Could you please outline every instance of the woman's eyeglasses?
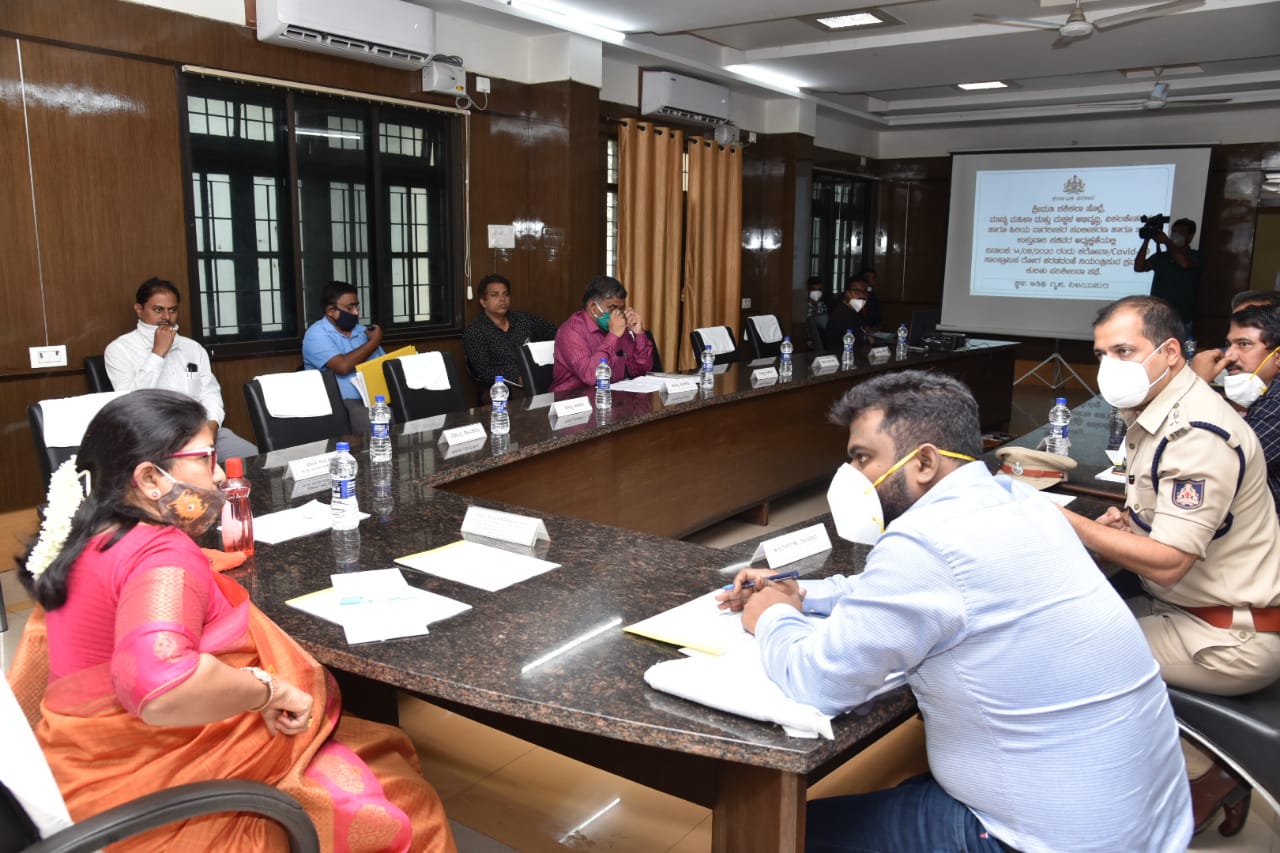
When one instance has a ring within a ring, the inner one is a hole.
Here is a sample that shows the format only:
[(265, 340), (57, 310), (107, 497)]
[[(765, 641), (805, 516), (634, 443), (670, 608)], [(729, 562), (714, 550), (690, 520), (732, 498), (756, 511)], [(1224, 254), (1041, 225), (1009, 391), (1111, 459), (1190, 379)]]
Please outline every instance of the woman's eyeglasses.
[(202, 449), (182, 451), (169, 455), (173, 459), (206, 457), (211, 472), (217, 467), (217, 451), (215, 447), (209, 447)]

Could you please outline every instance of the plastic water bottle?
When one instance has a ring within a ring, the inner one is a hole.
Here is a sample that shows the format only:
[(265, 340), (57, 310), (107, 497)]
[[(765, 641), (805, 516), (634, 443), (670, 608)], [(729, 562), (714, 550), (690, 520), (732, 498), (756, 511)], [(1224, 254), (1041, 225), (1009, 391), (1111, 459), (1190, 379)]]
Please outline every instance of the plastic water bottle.
[(351, 529), (334, 529), (331, 533), (331, 546), (336, 567), (339, 572), (354, 572), (360, 570), (361, 535), (358, 528)]
[(843, 346), (841, 360), (841, 370), (853, 369), (854, 365), (854, 351), (856, 340), (855, 336), (851, 329), (847, 329), (843, 337)]
[(356, 493), (356, 476), (358, 468), (356, 460), (350, 453), (349, 443), (339, 441), (336, 446), (336, 453), (330, 462), (331, 496), (330, 506), (332, 526), (333, 530), (355, 530), (358, 526), (359, 520), (358, 515), (359, 511)]
[(1112, 406), (1109, 418), (1108, 440), (1107, 449), (1112, 450), (1117, 450), (1123, 445), (1127, 429), (1127, 425), (1121, 412), (1118, 408)]
[(1069, 426), (1072, 414), (1066, 404), (1066, 397), (1057, 397), (1049, 415), (1049, 432), (1046, 442), (1046, 452), (1069, 456)]
[(1192, 359), (1195, 355), (1197, 350), (1197, 343), (1195, 338), (1189, 335), (1184, 342), (1184, 357), (1188, 360)]
[(908, 353), (908, 349), (909, 331), (906, 323), (901, 323), (898, 328), (897, 333), (896, 359), (905, 359)]
[(793, 368), (792, 356), (794, 347), (789, 336), (784, 336), (780, 346), (780, 363), (779, 374), (780, 378), (788, 378), (792, 376)]
[(243, 460), (239, 458), (229, 458), (225, 464), (226, 479), (220, 486), (227, 499), (222, 509), (221, 524), (223, 550), (227, 552), (242, 552), (250, 556), (254, 554), (253, 516), (249, 496), (252, 487), (243, 474)]
[(392, 457), (392, 446), (390, 436), (391, 412), (384, 395), (376, 395), (374, 405), (369, 408), (369, 415), (371, 427), (371, 437), (369, 453), (371, 462), (389, 462)]
[(597, 410), (604, 409), (610, 409), (612, 404), (611, 393), (611, 378), (612, 372), (607, 358), (601, 358), (595, 372), (596, 380), (595, 406)]
[(700, 387), (704, 389), (709, 389), (714, 387), (714, 375), (715, 355), (712, 349), (712, 345), (704, 345), (704, 349), (701, 355)]
[(508, 401), (510, 393), (502, 375), (497, 375), (490, 391), (490, 396), (492, 403), (490, 430), (492, 435), (505, 435), (510, 433), (510, 419), (508, 411)]

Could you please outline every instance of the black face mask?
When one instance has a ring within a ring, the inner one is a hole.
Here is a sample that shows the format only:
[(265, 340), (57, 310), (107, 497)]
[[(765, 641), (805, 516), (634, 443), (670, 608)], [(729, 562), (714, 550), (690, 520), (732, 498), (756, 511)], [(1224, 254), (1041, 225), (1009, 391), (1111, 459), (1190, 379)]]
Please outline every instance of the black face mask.
[(358, 315), (343, 310), (335, 306), (339, 316), (335, 322), (339, 329), (345, 332), (349, 332), (355, 328), (358, 323)]

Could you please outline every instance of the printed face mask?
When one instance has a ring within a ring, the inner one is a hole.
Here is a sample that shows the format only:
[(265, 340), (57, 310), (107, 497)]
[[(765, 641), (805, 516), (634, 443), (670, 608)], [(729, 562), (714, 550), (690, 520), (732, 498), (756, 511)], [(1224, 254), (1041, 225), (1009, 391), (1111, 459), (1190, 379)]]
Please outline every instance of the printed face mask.
[(1280, 350), (1279, 346), (1267, 356), (1251, 374), (1240, 373), (1227, 375), (1224, 380), (1224, 393), (1226, 397), (1240, 406), (1247, 409), (1267, 391), (1267, 387), (1257, 374), (1260, 369)]
[(223, 505), (227, 498), (220, 489), (208, 489), (179, 481), (158, 465), (156, 469), (173, 483), (173, 489), (157, 498), (157, 503), (162, 520), (196, 538), (205, 532), (220, 518)]
[(1148, 380), (1145, 365), (1155, 354), (1161, 351), (1162, 344), (1140, 362), (1122, 360), (1108, 355), (1104, 355), (1099, 366), (1097, 377), (1100, 393), (1108, 404), (1121, 409), (1131, 409), (1143, 403), (1150, 387), (1162, 380), (1168, 372), (1168, 366), (1155, 381)]
[(349, 332), (353, 330), (358, 323), (358, 315), (345, 311), (337, 307), (338, 317), (336, 321), (338, 328), (345, 332)]

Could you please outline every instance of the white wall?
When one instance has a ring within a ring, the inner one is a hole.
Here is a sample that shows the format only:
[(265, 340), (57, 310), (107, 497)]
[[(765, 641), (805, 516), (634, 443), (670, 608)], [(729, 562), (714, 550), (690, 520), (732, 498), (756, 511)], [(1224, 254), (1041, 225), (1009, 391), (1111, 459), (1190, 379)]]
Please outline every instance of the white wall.
[(605, 56), (602, 65), (602, 82), (600, 100), (639, 107), (639, 68), (636, 64), (625, 62)]
[(466, 70), (482, 75), (526, 83), (529, 66), (529, 39), (512, 32), (436, 13), (437, 52), (462, 56)]
[(601, 88), (603, 84), (602, 59), (602, 46), (599, 41), (571, 33), (559, 33), (529, 39), (528, 61), (524, 81), (532, 84), (570, 80)]
[(1081, 118), (1052, 122), (1013, 122), (957, 127), (880, 131), (877, 157), (900, 158), (944, 156), (956, 151), (973, 150), (1069, 147), (1132, 146), (1199, 144), (1231, 144), (1274, 141), (1280, 137), (1280, 107), (1259, 107), (1211, 112), (1187, 112), (1171, 109), (1161, 112), (1136, 112), (1131, 116), (1087, 119)]
[(125, 0), (135, 3), (217, 20), (242, 26), (246, 25), (245, 9), (243, 0)]
[(876, 157), (879, 150), (879, 134), (874, 130), (855, 123), (851, 120), (842, 116), (820, 113), (816, 116), (815, 129), (815, 146), (867, 157)]

